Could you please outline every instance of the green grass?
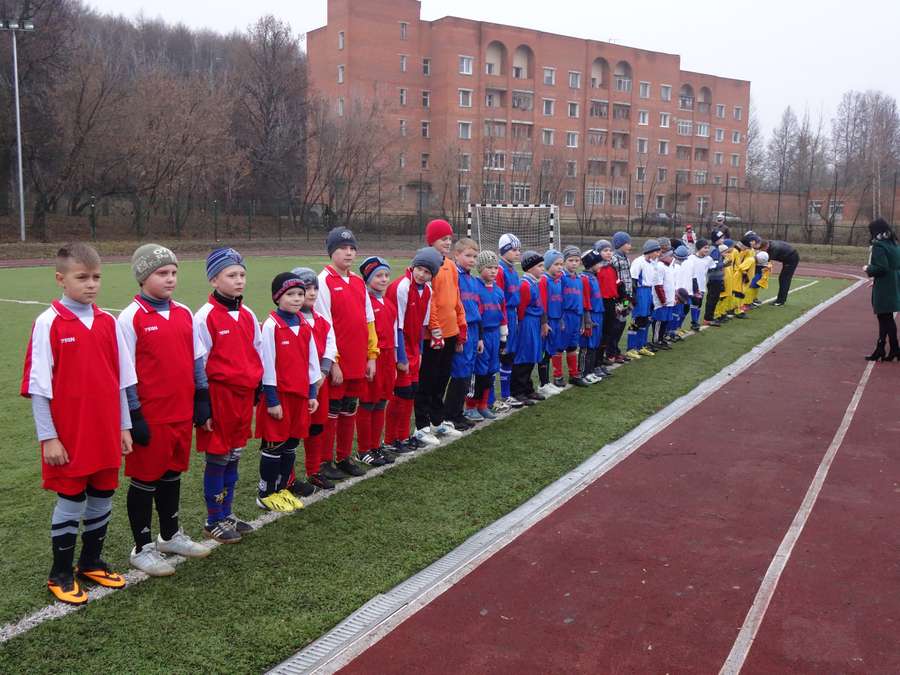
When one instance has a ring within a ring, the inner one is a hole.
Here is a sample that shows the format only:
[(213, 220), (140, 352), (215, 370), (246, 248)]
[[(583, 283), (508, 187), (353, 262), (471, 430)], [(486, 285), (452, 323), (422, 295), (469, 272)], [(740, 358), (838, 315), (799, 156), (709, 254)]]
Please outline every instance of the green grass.
[[(174, 578), (148, 581), (106, 598), (60, 620), (49, 621), (0, 647), (0, 672), (170, 672), (174, 670), (257, 671), (275, 663), (310, 642), (377, 593), (384, 592), (464, 541), (467, 537), (517, 506), (600, 448), (735, 359), (790, 320), (847, 286), (845, 281), (823, 280), (795, 294), (784, 308), (763, 307), (752, 312), (750, 320), (707, 331), (678, 345), (673, 353), (644, 359), (619, 370), (614, 380), (585, 390), (574, 390), (497, 423), (440, 450), (421, 457), (265, 527), (239, 546), (218, 548), (207, 560), (182, 564)], [(40, 469), (28, 402), (16, 395), (30, 324), (41, 308), (4, 304), (0, 326), (0, 372), (6, 385), (0, 393), (0, 424), (6, 432), (0, 444), (0, 470), (5, 488), (0, 494), (0, 622), (12, 621), (48, 603), (44, 583), (49, 563), (48, 523), (54, 497), (40, 490)], [(269, 309), (268, 286), (273, 274), (304, 262), (318, 269), (324, 259), (250, 259), (248, 302), (261, 317)], [(45, 300), (56, 295), (51, 274), (45, 269), (0, 270), (1, 297)], [(204, 513), (200, 465), (196, 460), (184, 483), (181, 516), (188, 533), (198, 537)], [(132, 544), (124, 506), (125, 490), (119, 490), (106, 549), (108, 561), (122, 568)], [(126, 265), (106, 265), (100, 305), (123, 308), (134, 289)], [(253, 445), (244, 456), (235, 510), (253, 518), (258, 449)], [(178, 298), (193, 307), (199, 306), (207, 292), (200, 262), (181, 265), (182, 288)], [(648, 376), (666, 385), (652, 401), (642, 398)]]

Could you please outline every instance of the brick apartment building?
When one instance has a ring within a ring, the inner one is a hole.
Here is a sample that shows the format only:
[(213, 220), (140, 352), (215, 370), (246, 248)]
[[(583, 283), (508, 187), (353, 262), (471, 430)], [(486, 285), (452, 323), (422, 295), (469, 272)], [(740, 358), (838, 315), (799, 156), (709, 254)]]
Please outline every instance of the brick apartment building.
[(736, 187), (744, 185), (750, 82), (681, 70), (680, 56), (455, 17), (421, 21), (419, 0), (328, 0), (328, 24), (307, 34), (310, 83), (342, 115), (360, 101), (384, 103), (388, 127), (397, 130), (395, 165), (390, 190), (398, 210), (448, 208), (447, 195), (461, 203), (494, 201), (560, 204), (563, 217), (622, 218), (656, 210), (672, 211), (678, 194), (678, 212), (696, 216), (724, 207), (719, 202), (725, 184)]

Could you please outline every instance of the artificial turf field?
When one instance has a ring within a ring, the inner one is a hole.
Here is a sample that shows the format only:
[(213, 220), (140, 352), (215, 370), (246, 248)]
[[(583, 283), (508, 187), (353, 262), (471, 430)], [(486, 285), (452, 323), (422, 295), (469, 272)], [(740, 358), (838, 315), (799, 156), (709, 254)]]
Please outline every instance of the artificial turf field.
[[(614, 379), (584, 390), (572, 390), (404, 464), (268, 525), (237, 546), (217, 548), (209, 558), (180, 565), (176, 577), (144, 581), (0, 645), (0, 671), (7, 672), (178, 672), (191, 670), (253, 672), (275, 664), (323, 633), (357, 607), (437, 559), (478, 530), (504, 515), (603, 446), (740, 356), (789, 321), (847, 286), (846, 280), (821, 279), (813, 286), (796, 292), (784, 308), (765, 306), (751, 312), (750, 319), (696, 335), (667, 352), (619, 368)], [(44, 306), (0, 302), (0, 370), (4, 387), (0, 388), (0, 470), (4, 489), (0, 493), (0, 624), (11, 623), (49, 603), (45, 582), (49, 564), (49, 518), (54, 498), (40, 489), (40, 469), (29, 403), (17, 395), (30, 324)], [(249, 258), (247, 302), (261, 319), (270, 310), (269, 283), (275, 274), (301, 264), (320, 269), (325, 258)], [(46, 302), (57, 294), (50, 268), (0, 269), (0, 298)], [(205, 510), (201, 490), (202, 465), (197, 459), (183, 482), (180, 518), (188, 533), (199, 539)], [(122, 309), (137, 290), (127, 264), (104, 265), (99, 305)], [(122, 488), (118, 493), (104, 555), (118, 569), (125, 569), (131, 544)], [(243, 460), (234, 511), (246, 519), (254, 518), (258, 443), (251, 442)], [(181, 285), (176, 297), (195, 309), (209, 293), (201, 261), (186, 261), (180, 267)], [(654, 383), (655, 397), (646, 397), (648, 378)], [(809, 282), (797, 277), (794, 289)]]

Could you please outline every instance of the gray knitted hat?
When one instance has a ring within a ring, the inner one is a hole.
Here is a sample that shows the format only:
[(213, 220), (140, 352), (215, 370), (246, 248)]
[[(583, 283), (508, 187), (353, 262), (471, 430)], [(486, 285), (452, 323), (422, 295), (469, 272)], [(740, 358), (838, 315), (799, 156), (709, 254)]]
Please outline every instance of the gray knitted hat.
[(131, 263), (133, 273), (138, 283), (143, 283), (153, 272), (162, 267), (171, 264), (178, 265), (178, 261), (174, 253), (169, 249), (161, 245), (150, 243), (142, 245), (136, 249), (132, 256)]
[(499, 264), (499, 258), (495, 252), (488, 250), (481, 250), (476, 258), (475, 267), (476, 271), (480, 272), (487, 267), (497, 267)]

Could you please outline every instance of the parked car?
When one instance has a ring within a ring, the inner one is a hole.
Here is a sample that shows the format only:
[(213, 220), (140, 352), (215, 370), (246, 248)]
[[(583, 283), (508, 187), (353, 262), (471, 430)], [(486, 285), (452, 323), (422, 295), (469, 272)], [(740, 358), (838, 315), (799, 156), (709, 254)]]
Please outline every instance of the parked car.
[(737, 214), (727, 211), (716, 211), (712, 213), (711, 218), (712, 222), (719, 224), (724, 224), (728, 225), (740, 223), (742, 219)]
[(638, 224), (673, 226), (671, 225), (679, 226), (681, 222), (681, 216), (662, 211), (650, 211), (645, 216), (637, 218), (634, 222)]

